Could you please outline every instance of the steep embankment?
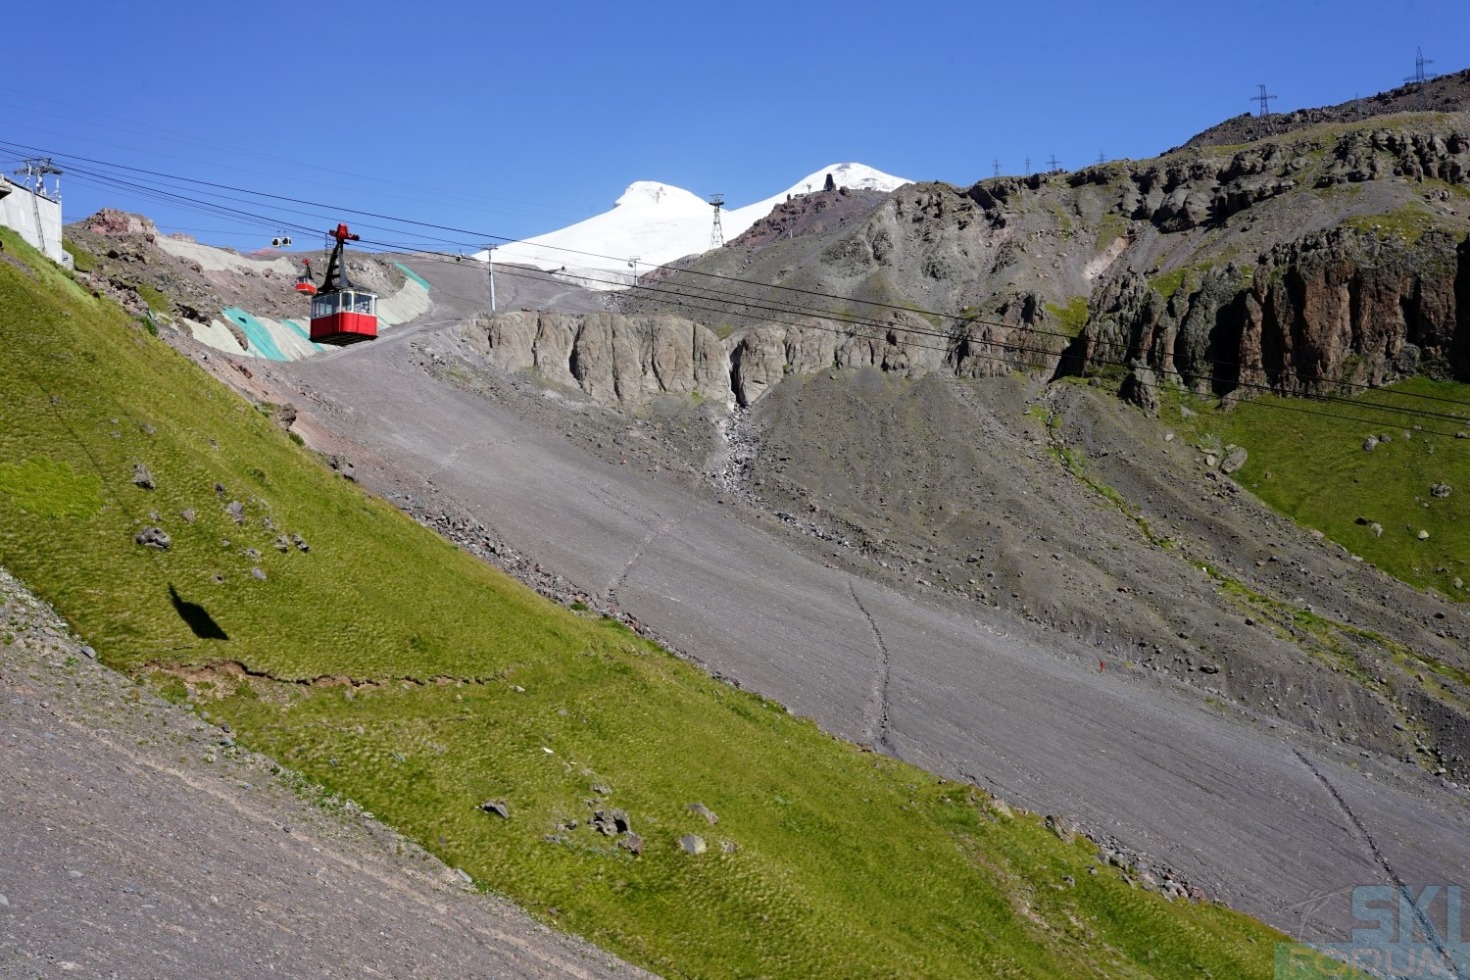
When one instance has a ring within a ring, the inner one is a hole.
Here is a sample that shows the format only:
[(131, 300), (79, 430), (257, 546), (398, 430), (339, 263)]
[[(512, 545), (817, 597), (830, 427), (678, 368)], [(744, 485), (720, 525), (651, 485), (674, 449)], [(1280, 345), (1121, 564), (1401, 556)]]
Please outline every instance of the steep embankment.
[(269, 416), (211, 381), (115, 307), (92, 297), (9, 237), (0, 275), (0, 382), (8, 394), (0, 444), (0, 562), (52, 602), (110, 664), (153, 677), (165, 694), (231, 724), (238, 739), (370, 809), (431, 851), (552, 920), (657, 970), (678, 974), (957, 975), (1263, 974), (1276, 935), (1224, 909), (1149, 893), (1142, 874), (1099, 865), (1095, 846), (913, 767), (837, 742), (770, 702), (720, 683), (608, 622), (554, 607), (423, 530), (311, 458)]

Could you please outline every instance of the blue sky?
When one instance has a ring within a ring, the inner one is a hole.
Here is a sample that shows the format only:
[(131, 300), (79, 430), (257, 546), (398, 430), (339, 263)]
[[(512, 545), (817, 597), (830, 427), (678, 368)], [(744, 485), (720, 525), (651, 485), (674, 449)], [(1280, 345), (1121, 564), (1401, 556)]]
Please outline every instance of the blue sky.
[[(1107, 158), (1151, 156), (1230, 116), (1251, 110), (1257, 82), (1269, 85), (1276, 111), (1334, 103), (1396, 86), (1413, 71), (1417, 46), (1441, 73), (1470, 68), (1470, 5), (1463, 0), (1244, 0), (1231, 4), (1035, 1), (1029, 4), (751, 1), (719, 11), (694, 3), (477, 2), (213, 3), (85, 1), (73, 5), (12, 4), (6, 10), (6, 79), (0, 95), (0, 168), (14, 169), (23, 144), (44, 150), (70, 169), (62, 184), (67, 221), (106, 205), (147, 213), (165, 228), (245, 249), (265, 244), (277, 229), (324, 228), (341, 216), (368, 227), (375, 241), (469, 249), (483, 240), (537, 235), (606, 210), (632, 180), (660, 180), (740, 205), (774, 193), (826, 164), (852, 160), (912, 179), (968, 184), (990, 175), (996, 159), (1007, 174), (1042, 168), (1053, 154), (1068, 169)], [(309, 201), (302, 205), (251, 197), (225, 203), (219, 190), (178, 184), (177, 176)], [(437, 231), (345, 213), (348, 208), (461, 229)], [(214, 214), (156, 198), (159, 189), (212, 202)], [(166, 177), (123, 172), (118, 166), (142, 168)], [(148, 183), (147, 195), (117, 182)]]

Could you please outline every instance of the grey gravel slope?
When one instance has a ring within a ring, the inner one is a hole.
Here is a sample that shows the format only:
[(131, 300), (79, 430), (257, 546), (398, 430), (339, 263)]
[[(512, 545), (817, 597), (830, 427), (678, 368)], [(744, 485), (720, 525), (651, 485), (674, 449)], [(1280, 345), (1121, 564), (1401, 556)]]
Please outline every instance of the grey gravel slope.
[(1357, 884), (1459, 882), (1470, 879), (1470, 825), (1462, 802), (1434, 792), (1411, 767), (1368, 773), (1330, 747), (1219, 712), (1104, 669), (1074, 641), (978, 605), (971, 615), (934, 609), (803, 555), (708, 496), (649, 481), (621, 466), (584, 455), (556, 433), (537, 430), (491, 402), (426, 375), (396, 344), (376, 346), (286, 366), (282, 372), (312, 393), (317, 421), (369, 449), (391, 469), (432, 479), (436, 500), (473, 514), (519, 550), (593, 594), (608, 596), (710, 668), (783, 703), (845, 737), (876, 744), (939, 773), (965, 777), (1035, 809), (1080, 816), (1085, 825), (1147, 852), (1229, 903), (1308, 938), (1344, 938), (1353, 924), (1347, 891)]

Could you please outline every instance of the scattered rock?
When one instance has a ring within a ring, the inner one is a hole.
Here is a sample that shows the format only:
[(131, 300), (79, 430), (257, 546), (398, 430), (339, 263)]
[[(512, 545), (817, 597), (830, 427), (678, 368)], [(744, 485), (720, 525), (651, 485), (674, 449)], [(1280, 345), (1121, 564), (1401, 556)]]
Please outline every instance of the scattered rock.
[(132, 480), (133, 484), (141, 488), (149, 490), (154, 490), (156, 485), (152, 475), (147, 466), (140, 462), (134, 463)]
[(180, 512), (180, 517), (188, 524), (193, 524), (197, 518), (197, 514), (194, 508), (187, 508)]
[(293, 533), (291, 536), (291, 541), (298, 550), (305, 553), (310, 551), (310, 547), (307, 541), (298, 534)]
[(492, 813), (504, 819), (509, 819), (510, 813), (508, 806), (504, 800), (489, 800), (479, 805), (479, 809), (487, 813)]
[(631, 832), (631, 826), (627, 813), (621, 809), (597, 810), (593, 818), (592, 825), (598, 832), (605, 836), (615, 836)]
[(1446, 498), (1450, 496), (1452, 492), (1452, 487), (1444, 483), (1433, 483), (1430, 492), (1432, 497), (1437, 498)]
[(291, 546), (291, 541), (284, 535), (277, 535), (273, 546), (281, 553), (289, 553)]
[(1242, 468), (1247, 461), (1248, 455), (1245, 448), (1237, 446), (1229, 448), (1220, 466), (1221, 473), (1231, 474)]
[(641, 854), (644, 843), (643, 838), (639, 835), (633, 832), (629, 832), (617, 841), (617, 847), (627, 850), (636, 856)]
[(265, 581), (267, 578), (265, 571), (259, 567), (255, 567), (250, 571), (253, 577), (261, 581)]
[(707, 850), (707, 845), (703, 838), (697, 835), (687, 834), (680, 837), (680, 846), (686, 854), (693, 855), (704, 854)]
[(704, 818), (709, 824), (714, 825), (719, 823), (719, 817), (701, 802), (686, 804), (686, 811), (693, 813)]
[(1379, 440), (1373, 436), (1369, 436), (1362, 444), (1363, 451), (1368, 452), (1372, 452), (1377, 447)]
[(171, 538), (165, 531), (155, 526), (150, 526), (135, 535), (135, 542), (140, 545), (156, 548), (160, 550), (168, 550), (171, 545)]
[(80, 648), (80, 652), (89, 659), (95, 660), (97, 656), (95, 649), (88, 645), (84, 645)]
[(244, 504), (237, 500), (233, 500), (226, 506), (226, 510), (236, 524), (242, 524), (244, 519)]
[(1069, 819), (1048, 815), (1044, 818), (1044, 826), (1062, 841), (1070, 843), (1076, 839), (1076, 829)]
[(1429, 530), (1422, 529), (1417, 533), (1418, 540), (1425, 540), (1429, 539), (1430, 535)]

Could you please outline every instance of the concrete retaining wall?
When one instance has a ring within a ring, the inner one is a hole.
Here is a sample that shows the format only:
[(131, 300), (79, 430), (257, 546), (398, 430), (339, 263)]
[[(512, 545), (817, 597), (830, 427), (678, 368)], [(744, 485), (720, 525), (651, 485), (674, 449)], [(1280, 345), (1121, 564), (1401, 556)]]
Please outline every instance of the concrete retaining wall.
[(20, 234), (27, 242), (53, 260), (69, 268), (72, 264), (71, 256), (62, 248), (62, 219), (60, 202), (33, 193), (26, 188), (0, 176), (0, 224), (10, 228)]

